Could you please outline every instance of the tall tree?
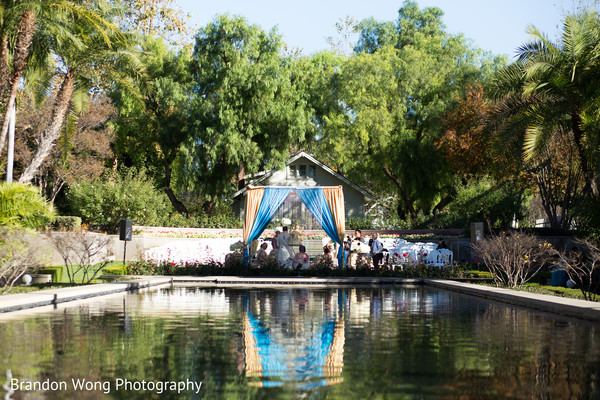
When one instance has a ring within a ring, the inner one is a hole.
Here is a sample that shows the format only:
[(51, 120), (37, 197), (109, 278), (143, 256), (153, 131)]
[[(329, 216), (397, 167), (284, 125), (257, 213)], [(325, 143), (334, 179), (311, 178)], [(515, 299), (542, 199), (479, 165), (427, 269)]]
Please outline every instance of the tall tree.
[[(224, 16), (219, 17), (198, 32), (193, 53), (192, 68), (196, 95), (193, 107), (195, 138), (188, 146), (190, 156), (186, 176), (199, 178), (192, 185), (205, 188), (205, 193), (213, 196), (217, 193), (226, 193), (237, 187), (237, 180), (247, 174), (252, 173), (281, 164), (288, 158), (290, 145), (304, 142), (306, 129), (311, 129), (309, 115), (306, 111), (306, 101), (298, 88), (299, 81), (293, 80), (295, 65), (294, 58), (280, 56), (282, 45), (279, 34), (274, 30), (267, 34), (256, 25), (249, 25), (244, 18)], [(212, 197), (207, 204), (208, 209), (216, 199)]]
[(172, 6), (175, 0), (120, 0), (124, 7), (125, 11), (122, 20), (123, 29), (141, 32), (145, 36), (160, 36), (171, 44), (180, 44), (189, 42), (190, 28), (188, 20), (190, 14), (185, 14), (181, 9)]
[[(44, 193), (52, 203), (64, 186), (78, 180), (89, 181), (100, 176), (109, 166), (109, 162), (113, 157), (111, 145), (114, 140), (114, 129), (111, 122), (114, 118), (116, 111), (109, 101), (100, 94), (95, 95), (90, 98), (79, 92), (75, 94), (76, 99), (73, 103), (64, 127), (51, 153), (42, 164), (33, 182), (38, 185), (40, 193)], [(53, 104), (53, 97), (42, 103), (34, 103), (28, 98), (21, 98), (22, 106), (17, 123), (17, 128), (19, 135), (15, 148), (15, 170), (17, 174), (23, 171), (25, 167), (29, 165), (40, 136), (46, 127), (51, 114)]]
[(481, 84), (468, 84), (464, 94), (457, 98), (455, 104), (441, 116), (445, 132), (436, 144), (444, 156), (452, 172), (457, 174), (467, 180), (488, 174), (507, 176), (506, 163), (502, 163), (501, 172), (497, 173), (494, 167), (499, 161), (489, 133), (485, 128), (485, 124), (492, 107)]
[(131, 53), (123, 51), (127, 45), (125, 38), (121, 33), (110, 21), (113, 9), (107, 8), (102, 0), (85, 3), (85, 12), (73, 15), (66, 25), (71, 31), (65, 32), (66, 38), (57, 35), (51, 39), (54, 53), (58, 59), (60, 82), (54, 100), (51, 116), (30, 162), (20, 177), (19, 182), (28, 183), (32, 180), (43, 162), (50, 153), (66, 121), (73, 94), (77, 86), (84, 85), (89, 82), (87, 73), (95, 74), (94, 69), (101, 69), (100, 66), (108, 63), (119, 62), (130, 58)]
[(513, 122), (509, 124), (503, 123), (505, 133), (516, 132), (512, 128), (520, 129), (525, 128), (522, 144), (525, 158), (530, 158), (547, 148), (550, 141), (561, 139), (563, 128), (571, 132), (581, 167), (585, 184), (584, 193), (596, 199), (600, 199), (600, 190), (599, 186), (600, 172), (598, 165), (600, 153), (595, 145), (600, 142), (600, 132), (597, 127), (599, 120), (597, 112), (600, 98), (600, 57), (600, 21), (595, 14), (586, 12), (566, 17), (560, 42), (555, 44), (533, 26), (528, 29), (534, 40), (522, 46), (518, 52), (519, 57), (517, 62), (499, 74), (494, 94), (499, 103), (498, 109)]
[(78, 41), (77, 33), (71, 31), (73, 19), (78, 19), (93, 27), (106, 39), (106, 31), (112, 28), (93, 8), (92, 2), (80, 0), (73, 1), (65, 0), (20, 0), (18, 1), (3, 1), (0, 5), (2, 17), (0, 21), (0, 73), (0, 92), (3, 101), (1, 113), (2, 119), (0, 134), (0, 152), (4, 146), (9, 124), (9, 110), (14, 106), (19, 83), (26, 67), (34, 54), (38, 61), (44, 62), (50, 51), (47, 47), (47, 43), (58, 38), (67, 42)]
[(181, 213), (188, 214), (187, 208), (178, 197), (177, 192), (173, 187), (173, 176), (174, 162), (181, 156), (182, 146), (190, 140), (190, 111), (192, 95), (191, 76), (189, 71), (190, 51), (185, 49), (178, 52), (169, 50), (164, 42), (157, 38), (148, 38), (145, 43), (141, 61), (145, 68), (145, 74), (119, 87), (112, 94), (113, 101), (119, 110), (116, 147), (122, 158), (126, 158), (135, 167), (156, 168), (158, 186), (164, 189), (175, 209)]
[[(468, 83), (481, 78), (487, 67), (481, 68), (484, 63), (493, 64), (469, 47), (462, 37), (447, 34), (441, 20), (441, 10), (428, 8), (420, 10), (414, 1), (406, 1), (400, 10), (395, 33), (391, 32), (389, 23), (377, 28), (372, 20), (361, 25), (369, 29), (361, 33), (356, 56), (346, 61), (336, 74), (334, 92), (338, 101), (338, 109), (328, 117), (329, 128), (320, 140), (321, 153), (335, 154), (335, 167), (348, 175), (367, 182), (370, 187), (384, 193), (398, 195), (397, 213), (402, 218), (412, 218), (438, 210), (448, 203), (453, 191), (453, 178), (435, 144), (442, 133), (441, 117)], [(379, 48), (379, 43), (387, 43), (394, 38), (394, 43)]]

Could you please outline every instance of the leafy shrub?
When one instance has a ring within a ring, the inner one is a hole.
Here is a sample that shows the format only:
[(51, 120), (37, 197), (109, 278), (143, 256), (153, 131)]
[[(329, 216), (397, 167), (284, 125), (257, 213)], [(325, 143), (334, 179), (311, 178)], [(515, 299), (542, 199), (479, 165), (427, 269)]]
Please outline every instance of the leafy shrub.
[(522, 218), (522, 209), (523, 191), (509, 184), (499, 187), (494, 187), (491, 181), (486, 179), (473, 182), (459, 188), (455, 199), (437, 215), (422, 221), (420, 225), (427, 228), (440, 228), (447, 227), (468, 229), (471, 222), (476, 221), (489, 221), (493, 227), (504, 228), (509, 228), (514, 217), (518, 220)]
[(168, 227), (193, 227), (212, 228), (231, 229), (242, 228), (242, 222), (239, 218), (234, 216), (230, 209), (227, 210), (219, 209), (209, 216), (202, 212), (195, 215), (192, 214), (188, 217), (178, 213), (173, 213), (161, 219), (161, 226)]
[(573, 208), (573, 217), (577, 226), (577, 230), (586, 237), (592, 239), (600, 240), (600, 214), (598, 210), (600, 207), (600, 201), (587, 198), (583, 198), (578, 200)]
[[(298, 271), (279, 267), (276, 262), (270, 263), (262, 267), (243, 267), (241, 260), (241, 253), (235, 253), (225, 265), (215, 264), (206, 265), (194, 264), (189, 264), (181, 267), (167, 263), (160, 264), (144, 262), (134, 262), (129, 265), (129, 273), (135, 275), (208, 276), (280, 276), (285, 277), (298, 276)], [(340, 269), (322, 265), (315, 265), (309, 269), (300, 271), (301, 276), (342, 277), (396, 277), (419, 278), (460, 278), (465, 277), (465, 268), (458, 266), (451, 268), (440, 268), (422, 265), (400, 270), (393, 270), (374, 271), (365, 265), (359, 266), (356, 270), (348, 268)]]
[(491, 272), (487, 271), (472, 270), (468, 270), (466, 271), (465, 272), (465, 277), (469, 278), (486, 279), (492, 278)]
[(52, 229), (60, 231), (71, 231), (76, 230), (80, 228), (83, 220), (79, 217), (73, 216), (56, 216), (54, 220), (51, 225)]
[(67, 194), (72, 214), (81, 217), (84, 223), (110, 233), (117, 233), (120, 220), (125, 218), (132, 219), (134, 223), (140, 225), (159, 226), (162, 218), (172, 212), (172, 208), (165, 194), (155, 189), (147, 175), (142, 171), (128, 170), (121, 175), (117, 175), (113, 181), (106, 178), (100, 178), (90, 182), (81, 181), (70, 186)]
[(0, 226), (5, 226), (19, 228), (30, 228), (37, 229), (44, 228), (53, 220), (54, 216), (53, 206), (43, 197), (39, 195), (37, 188), (30, 185), (25, 185), (17, 183), (0, 183)]
[(346, 220), (346, 225), (347, 229), (357, 230), (355, 229), (366, 230), (374, 229), (374, 222), (372, 218), (366, 217), (362, 218), (358, 217), (347, 217)]

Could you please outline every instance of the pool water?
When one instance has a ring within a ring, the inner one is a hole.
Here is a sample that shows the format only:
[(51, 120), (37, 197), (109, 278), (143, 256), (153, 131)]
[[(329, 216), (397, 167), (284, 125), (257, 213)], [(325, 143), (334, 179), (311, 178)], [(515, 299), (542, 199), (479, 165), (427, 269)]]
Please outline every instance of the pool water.
[(3, 394), (15, 399), (43, 398), (192, 399), (352, 398), (361, 399), (398, 398), (418, 399), (579, 398), (600, 398), (600, 325), (548, 314), (427, 287), (292, 289), (264, 289), (210, 288), (176, 286), (85, 301), (62, 309), (5, 315), (0, 320), (0, 382), (5, 373)]

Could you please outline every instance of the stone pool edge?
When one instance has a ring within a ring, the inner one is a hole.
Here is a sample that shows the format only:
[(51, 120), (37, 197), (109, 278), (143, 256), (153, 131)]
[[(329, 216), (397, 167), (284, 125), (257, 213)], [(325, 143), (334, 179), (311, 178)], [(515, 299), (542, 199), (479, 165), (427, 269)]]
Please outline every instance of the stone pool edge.
[(0, 313), (4, 313), (33, 308), (64, 303), (78, 300), (147, 288), (160, 285), (171, 284), (173, 281), (172, 277), (144, 277), (139, 279), (124, 281), (70, 287), (66, 288), (42, 290), (35, 292), (4, 295), (0, 297)]
[(538, 294), (503, 288), (472, 284), (448, 280), (430, 279), (423, 279), (424, 284), (430, 286), (485, 298), (537, 310), (595, 322), (600, 322), (600, 302), (595, 302), (550, 295)]
[(241, 286), (260, 287), (291, 287), (364, 286), (425, 285), (453, 291), (538, 310), (590, 321), (600, 322), (600, 302), (594, 302), (518, 291), (449, 280), (414, 278), (380, 278), (358, 277), (336, 278), (300, 277), (271, 277), (208, 276), (204, 277), (184, 276), (146, 276), (138, 277), (126, 276), (131, 280), (33, 292), (0, 296), (0, 314), (8, 312), (63, 303), (100, 296), (177, 283), (192, 283), (208, 287), (237, 287)]

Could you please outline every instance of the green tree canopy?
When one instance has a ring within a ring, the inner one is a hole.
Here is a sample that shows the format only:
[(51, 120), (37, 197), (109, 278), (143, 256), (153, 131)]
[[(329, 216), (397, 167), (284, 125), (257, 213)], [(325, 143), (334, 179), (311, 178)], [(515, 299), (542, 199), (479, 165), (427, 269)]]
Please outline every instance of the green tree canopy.
[[(498, 141), (509, 151), (520, 156), (523, 167), (534, 177), (544, 202), (544, 207), (553, 226), (569, 228), (570, 210), (578, 201), (579, 173), (583, 179), (583, 193), (589, 200), (598, 202), (600, 198), (599, 182), (600, 138), (599, 122), (600, 76), (599, 52), (600, 38), (600, 22), (596, 14), (591, 12), (584, 12), (565, 17), (562, 35), (558, 43), (554, 43), (533, 26), (528, 29), (533, 39), (519, 48), (517, 61), (498, 74), (492, 91), (496, 104), (492, 118), (491, 129), (495, 130)], [(560, 223), (557, 217), (560, 213), (563, 217)]]
[[(367, 29), (361, 35), (355, 56), (346, 60), (335, 76), (333, 90), (337, 98), (337, 108), (326, 117), (327, 129), (319, 141), (320, 154), (334, 154), (334, 167), (358, 181), (366, 182), (375, 192), (398, 195), (399, 200), (397, 209), (399, 216), (414, 218), (420, 213), (427, 214), (446, 205), (454, 192), (454, 179), (435, 143), (442, 133), (441, 115), (452, 106), (458, 95), (464, 91), (469, 83), (483, 79), (494, 64), (487, 55), (471, 48), (464, 38), (447, 34), (441, 20), (441, 10), (427, 8), (421, 11), (413, 1), (406, 1), (400, 10), (394, 37), (389, 23), (381, 23), (377, 30), (372, 19), (359, 24)], [(378, 48), (380, 43), (389, 43), (395, 36), (395, 42)]]
[(117, 140), (115, 145), (123, 161), (138, 168), (143, 167), (153, 172), (159, 188), (164, 189), (175, 209), (187, 215), (187, 209), (177, 195), (178, 191), (173, 188), (173, 169), (175, 160), (180, 156), (183, 144), (188, 141), (191, 133), (189, 117), (192, 96), (191, 75), (189, 71), (190, 53), (186, 48), (179, 51), (169, 50), (164, 42), (157, 38), (148, 38), (145, 42), (140, 60), (144, 68), (145, 74), (131, 76), (130, 80), (123, 83), (111, 96), (120, 113), (117, 122)]
[(281, 56), (282, 45), (280, 37), (275, 30), (267, 33), (257, 26), (248, 24), (244, 18), (224, 15), (219, 17), (198, 32), (192, 58), (192, 67), (195, 95), (192, 110), (194, 137), (188, 144), (188, 159), (184, 166), (190, 186), (203, 189), (206, 196), (213, 196), (208, 204), (213, 204), (217, 193), (225, 194), (236, 188), (238, 179), (247, 174), (280, 165), (288, 158), (290, 147), (305, 141), (305, 132), (310, 129), (310, 116), (306, 109), (306, 101), (300, 89), (303, 84), (297, 75), (299, 71), (293, 58)]

